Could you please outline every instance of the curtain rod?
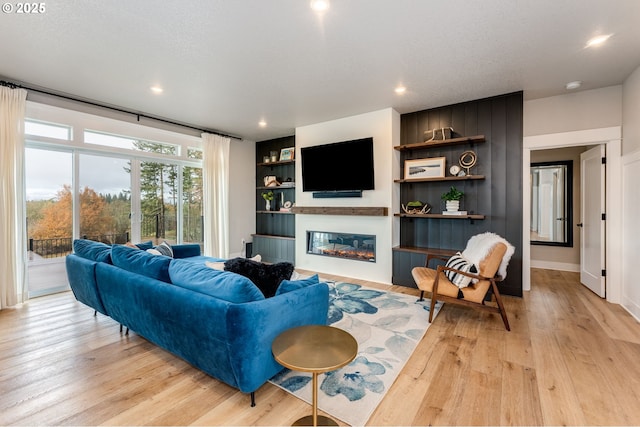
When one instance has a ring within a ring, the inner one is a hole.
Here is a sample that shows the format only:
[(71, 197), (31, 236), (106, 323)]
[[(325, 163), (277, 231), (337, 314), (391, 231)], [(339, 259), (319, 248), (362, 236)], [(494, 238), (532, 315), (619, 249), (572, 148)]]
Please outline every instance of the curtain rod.
[(122, 108), (112, 106), (92, 101), (74, 97), (69, 95), (58, 93), (52, 91), (24, 85), (4, 80), (0, 80), (0, 85), (14, 89), (18, 88), (68, 100), (118, 112), (136, 116), (138, 121), (142, 118), (148, 119), (168, 124), (190, 129), (206, 133), (210, 133), (239, 140), (243, 140), (243, 138), (233, 135), (226, 134), (209, 129), (201, 128), (187, 124), (177, 122), (162, 118), (152, 116), (142, 113), (126, 110)]

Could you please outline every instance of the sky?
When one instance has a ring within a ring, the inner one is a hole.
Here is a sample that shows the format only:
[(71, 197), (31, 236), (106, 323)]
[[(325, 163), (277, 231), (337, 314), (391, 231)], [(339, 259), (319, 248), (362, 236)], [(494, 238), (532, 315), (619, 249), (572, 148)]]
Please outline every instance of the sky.
[[(26, 192), (28, 201), (53, 199), (66, 183), (67, 186), (72, 184), (72, 153), (26, 148)], [(79, 178), (81, 187), (87, 186), (93, 189), (98, 193), (118, 195), (122, 191), (130, 189), (130, 175), (124, 169), (128, 164), (128, 160), (122, 159), (80, 154), (80, 171)]]

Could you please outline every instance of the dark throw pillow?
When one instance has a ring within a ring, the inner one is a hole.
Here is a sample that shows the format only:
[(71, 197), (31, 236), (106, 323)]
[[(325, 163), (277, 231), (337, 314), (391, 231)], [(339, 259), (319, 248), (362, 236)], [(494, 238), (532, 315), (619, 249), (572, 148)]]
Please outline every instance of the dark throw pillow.
[(248, 278), (258, 287), (266, 298), (274, 296), (281, 281), (290, 279), (294, 269), (293, 264), (286, 262), (271, 264), (265, 264), (244, 258), (236, 258), (228, 260), (224, 263), (225, 271), (236, 273)]

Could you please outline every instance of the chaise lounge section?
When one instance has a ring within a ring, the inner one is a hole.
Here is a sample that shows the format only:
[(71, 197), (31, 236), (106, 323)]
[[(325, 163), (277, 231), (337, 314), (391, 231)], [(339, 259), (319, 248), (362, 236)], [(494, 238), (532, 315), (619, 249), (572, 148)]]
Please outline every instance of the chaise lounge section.
[(254, 407), (254, 392), (272, 377), (284, 368), (273, 359), (271, 344), (275, 337), (285, 330), (302, 325), (326, 324), (328, 308), (328, 284), (319, 282), (317, 276), (298, 281), (282, 280), (274, 297), (265, 298), (258, 286), (242, 275), (208, 268), (204, 262), (217, 260), (201, 256), (199, 245), (177, 245), (172, 247), (175, 258), (153, 255), (143, 250), (120, 245), (109, 246), (98, 242), (78, 240), (74, 242), (74, 253), (67, 256), (66, 263), (69, 282), (77, 300), (110, 317), (157, 345), (181, 358), (215, 378), (250, 395)]

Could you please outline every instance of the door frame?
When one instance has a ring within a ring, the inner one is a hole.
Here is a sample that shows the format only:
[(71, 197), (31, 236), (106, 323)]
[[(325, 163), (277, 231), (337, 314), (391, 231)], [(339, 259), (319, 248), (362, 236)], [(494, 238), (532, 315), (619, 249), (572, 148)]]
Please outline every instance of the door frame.
[(524, 184), (529, 180), (530, 173), (531, 151), (536, 150), (580, 146), (605, 144), (607, 161), (605, 190), (606, 194), (607, 219), (605, 224), (606, 236), (605, 248), (606, 254), (607, 285), (606, 300), (612, 303), (620, 304), (622, 292), (622, 202), (622, 168), (621, 139), (622, 131), (620, 126), (531, 136), (523, 137), (523, 165), (522, 169), (523, 195), (523, 217), (522, 224), (523, 258), (522, 281), (524, 291), (531, 290), (530, 214), (530, 201), (531, 195), (530, 186)]

